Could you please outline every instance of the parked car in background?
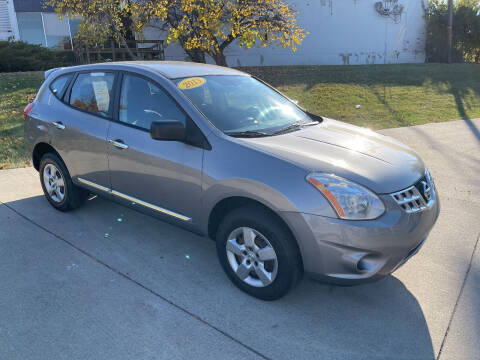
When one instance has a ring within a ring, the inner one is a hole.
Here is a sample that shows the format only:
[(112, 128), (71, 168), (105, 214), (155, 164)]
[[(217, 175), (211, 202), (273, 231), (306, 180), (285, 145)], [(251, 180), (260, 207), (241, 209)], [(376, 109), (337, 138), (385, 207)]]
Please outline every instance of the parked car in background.
[(25, 131), (35, 168), (39, 171), (41, 184), (47, 199), (54, 208), (65, 211), (79, 207), (92, 192), (214, 239), (221, 266), (236, 286), (255, 297), (271, 300), (284, 296), (299, 280), (304, 272), (316, 279), (342, 284), (356, 284), (378, 279), (394, 271), (420, 249), (437, 219), (440, 207), (434, 182), (424, 163), (414, 151), (399, 142), (368, 130), (311, 114), (268, 85), (241, 71), (209, 65), (175, 62), (124, 62), (71, 67), (49, 71), (34, 101), (25, 108)]

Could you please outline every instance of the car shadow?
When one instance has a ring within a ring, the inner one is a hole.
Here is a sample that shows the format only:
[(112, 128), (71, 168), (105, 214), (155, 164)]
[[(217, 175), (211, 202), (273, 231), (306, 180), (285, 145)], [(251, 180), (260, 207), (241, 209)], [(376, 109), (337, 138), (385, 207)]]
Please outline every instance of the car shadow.
[[(414, 295), (393, 275), (378, 282), (354, 287), (341, 287), (323, 284), (304, 279), (297, 288), (280, 300), (272, 302), (260, 301), (241, 292), (224, 275), (216, 258), (214, 242), (112, 202), (96, 197), (89, 200), (84, 207), (68, 213), (56, 212), (41, 195), (4, 203), (5, 205), (56, 235), (60, 239), (88, 253), (91, 258), (139, 284), (138, 291), (150, 290), (159, 296), (159, 301), (168, 301), (226, 334), (269, 358), (282, 359), (303, 358), (355, 359), (435, 358), (431, 337), (422, 309)], [(162, 321), (160, 316), (151, 321)], [(184, 331), (188, 338), (188, 328)]]

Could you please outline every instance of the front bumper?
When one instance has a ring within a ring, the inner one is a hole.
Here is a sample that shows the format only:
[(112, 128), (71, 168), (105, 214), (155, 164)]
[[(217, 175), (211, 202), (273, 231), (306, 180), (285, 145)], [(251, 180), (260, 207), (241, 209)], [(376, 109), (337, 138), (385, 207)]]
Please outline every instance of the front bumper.
[(402, 210), (389, 194), (381, 196), (387, 211), (378, 219), (366, 221), (352, 221), (307, 214), (289, 212), (284, 214), (298, 242), (302, 256), (305, 273), (315, 279), (343, 285), (350, 285), (373, 281), (391, 273), (404, 263), (420, 249), (438, 218), (440, 207), (438, 193), (435, 202), (428, 208), (421, 212), (409, 214)]

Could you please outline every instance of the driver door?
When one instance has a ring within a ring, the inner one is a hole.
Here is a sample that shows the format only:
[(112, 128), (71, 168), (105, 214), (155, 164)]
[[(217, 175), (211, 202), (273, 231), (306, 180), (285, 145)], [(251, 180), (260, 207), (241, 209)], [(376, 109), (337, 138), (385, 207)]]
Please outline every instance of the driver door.
[(203, 149), (177, 141), (165, 141), (155, 140), (150, 137), (150, 125), (152, 121), (173, 120), (183, 121), (186, 125), (190, 120), (188, 116), (165, 90), (149, 79), (129, 72), (122, 75), (117, 121), (112, 122), (108, 136), (108, 159), (110, 180), (113, 194), (117, 198), (127, 202), (131, 205), (142, 208), (167, 220), (173, 220), (177, 223), (193, 227), (199, 217), (200, 207)]

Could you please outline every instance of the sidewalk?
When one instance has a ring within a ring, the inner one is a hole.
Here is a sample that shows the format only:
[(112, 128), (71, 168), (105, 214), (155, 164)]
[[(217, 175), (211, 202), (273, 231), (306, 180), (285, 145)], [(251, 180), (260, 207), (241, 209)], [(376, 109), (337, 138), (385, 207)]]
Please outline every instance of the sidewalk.
[(220, 358), (321, 359), (480, 359), (480, 222), (480, 140), (471, 125), (480, 130), (480, 120), (473, 120), (470, 126), (462, 121), (386, 130), (381, 133), (395, 137), (415, 148), (426, 162), (435, 178), (442, 206), (440, 218), (421, 251), (394, 274), (379, 282), (355, 287), (336, 287), (305, 280), (285, 298), (275, 302), (263, 302), (243, 294), (232, 285), (223, 273), (217, 260), (213, 242), (116, 204), (98, 198), (88, 201), (85, 207), (70, 213), (56, 212), (43, 197), (37, 172), (31, 168), (0, 171), (0, 349), (0, 358), (13, 359), (162, 359)]

